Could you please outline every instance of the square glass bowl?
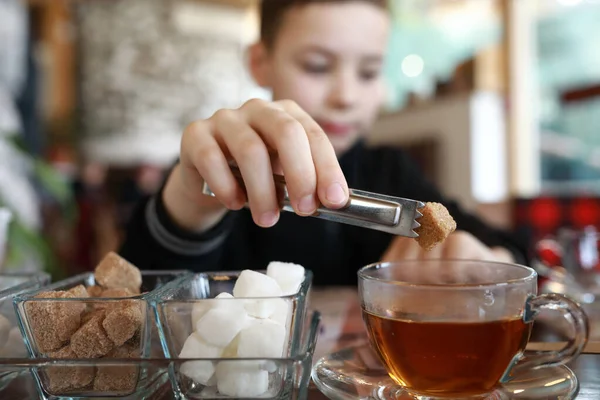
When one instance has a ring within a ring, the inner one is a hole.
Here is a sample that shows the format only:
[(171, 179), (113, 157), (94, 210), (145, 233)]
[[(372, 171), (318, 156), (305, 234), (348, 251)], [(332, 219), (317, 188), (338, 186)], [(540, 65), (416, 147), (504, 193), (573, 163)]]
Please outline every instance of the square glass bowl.
[[(183, 359), (173, 365), (169, 372), (172, 386), (181, 399), (213, 399), (232, 398), (219, 392), (213, 382), (203, 382), (202, 378), (194, 380), (187, 377), (195, 372), (208, 367), (209, 376), (213, 370), (241, 370), (238, 381), (239, 388), (248, 387), (243, 397), (252, 398), (291, 399), (290, 395), (310, 374), (310, 364), (307, 371), (298, 367), (307, 357), (311, 360), (314, 349), (311, 343), (313, 331), (321, 318), (317, 315), (315, 320), (308, 318), (307, 300), (312, 282), (312, 272), (306, 271), (305, 278), (298, 292), (293, 295), (277, 297), (247, 298), (215, 298), (221, 293), (225, 292), (231, 294), (241, 272), (226, 272), (200, 273), (174, 281), (153, 294), (151, 302), (155, 310), (162, 347), (166, 357), (172, 359), (178, 358), (188, 337), (196, 330), (192, 322), (195, 311), (217, 307), (222, 308), (251, 305), (250, 307), (270, 307), (274, 305), (280, 310), (286, 310), (287, 316), (279, 321), (286, 327), (286, 335), (281, 356), (273, 358), (242, 358), (226, 353), (217, 358), (205, 358)], [(253, 389), (244, 382), (258, 379), (268, 383), (268, 391), (252, 394)]]
[[(158, 344), (158, 340), (153, 341), (153, 337), (158, 337), (149, 298), (155, 290), (182, 276), (191, 275), (188, 271), (142, 271), (142, 294), (128, 297), (108, 298), (96, 298), (82, 297), (78, 298), (36, 297), (42, 293), (56, 291), (66, 291), (81, 285), (87, 288), (96, 284), (93, 273), (81, 274), (36, 290), (26, 291), (14, 296), (14, 305), (23, 337), (30, 357), (38, 359), (77, 359), (81, 360), (104, 359), (136, 359), (147, 358), (159, 352), (153, 350), (153, 343)], [(136, 393), (141, 381), (150, 378), (144, 369), (132, 369), (126, 374), (117, 370), (76, 367), (41, 367), (33, 371), (42, 397), (47, 396), (58, 398), (83, 398), (92, 396), (126, 396)], [(97, 313), (104, 313), (105, 318), (100, 318)]]

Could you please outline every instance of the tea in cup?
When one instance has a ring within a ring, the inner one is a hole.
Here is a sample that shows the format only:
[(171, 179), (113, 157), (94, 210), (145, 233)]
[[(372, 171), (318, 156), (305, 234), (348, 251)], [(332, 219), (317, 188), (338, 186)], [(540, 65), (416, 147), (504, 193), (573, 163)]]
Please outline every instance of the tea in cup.
[[(522, 368), (544, 367), (567, 363), (579, 354), (587, 341), (588, 323), (584, 312), (577, 303), (562, 295), (552, 294), (537, 296), (537, 275), (533, 269), (515, 264), (481, 261), (455, 260), (416, 260), (393, 263), (383, 263), (366, 266), (359, 271), (359, 292), (364, 319), (371, 344), (393, 380), (400, 388), (417, 398), (438, 399), (471, 399), (486, 398), (510, 378), (511, 374)], [(576, 333), (575, 339), (559, 352), (550, 352), (523, 359), (535, 316), (542, 308), (560, 311), (572, 325)]]

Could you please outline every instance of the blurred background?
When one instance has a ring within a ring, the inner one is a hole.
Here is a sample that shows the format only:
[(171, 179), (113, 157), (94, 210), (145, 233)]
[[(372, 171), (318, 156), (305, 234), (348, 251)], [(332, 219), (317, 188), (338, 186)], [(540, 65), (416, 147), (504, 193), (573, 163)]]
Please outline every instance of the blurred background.
[[(92, 269), (101, 256), (117, 247), (132, 206), (144, 195), (158, 190), (164, 173), (177, 157), (181, 130), (194, 119), (208, 117), (220, 107), (237, 107), (250, 97), (270, 98), (268, 93), (254, 86), (245, 69), (244, 48), (258, 37), (258, 18), (255, 0), (0, 0), (0, 206), (12, 212), (4, 253), (0, 247), (0, 264), (5, 269), (44, 269), (59, 277)], [(600, 0), (392, 0), (394, 30), (386, 72), (388, 100), (371, 137), (371, 141), (407, 148), (444, 192), (494, 224), (539, 239), (566, 227), (589, 230), (600, 226), (600, 8)], [(0, 213), (0, 244), (3, 220)]]

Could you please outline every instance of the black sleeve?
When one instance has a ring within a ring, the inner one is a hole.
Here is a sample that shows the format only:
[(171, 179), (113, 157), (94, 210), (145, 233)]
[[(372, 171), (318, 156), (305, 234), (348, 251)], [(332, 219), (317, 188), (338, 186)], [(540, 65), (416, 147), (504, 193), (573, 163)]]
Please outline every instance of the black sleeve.
[(397, 174), (389, 173), (389, 175), (394, 181), (390, 183), (390, 187), (395, 188), (395, 196), (410, 198), (428, 202), (438, 202), (444, 204), (457, 223), (457, 229), (469, 232), (490, 247), (504, 247), (512, 253), (517, 263), (528, 264), (528, 244), (521, 241), (509, 232), (491, 227), (473, 214), (467, 212), (455, 202), (444, 197), (435, 187), (432, 183), (425, 179), (421, 171), (410, 157), (401, 151), (397, 151), (395, 155), (396, 160)]
[(221, 222), (207, 232), (200, 234), (187, 231), (177, 226), (172, 220), (168, 214), (162, 200), (162, 189), (156, 195), (146, 198), (136, 208), (126, 228), (125, 239), (120, 249), (119, 253), (139, 268), (153, 270), (196, 269), (201, 266), (205, 269), (213, 269), (218, 266), (223, 254), (224, 243), (231, 229), (233, 213), (228, 213)]

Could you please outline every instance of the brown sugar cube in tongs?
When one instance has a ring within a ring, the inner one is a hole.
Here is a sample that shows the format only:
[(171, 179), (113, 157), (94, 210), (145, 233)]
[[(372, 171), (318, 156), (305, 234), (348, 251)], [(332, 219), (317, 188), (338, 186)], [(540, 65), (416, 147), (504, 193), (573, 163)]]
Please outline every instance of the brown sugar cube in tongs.
[(439, 244), (446, 240), (449, 235), (456, 230), (456, 223), (445, 207), (439, 203), (426, 203), (425, 207), (419, 210), (424, 215), (417, 221), (422, 225), (414, 230), (419, 236), (415, 239), (424, 250), (429, 251)]
[[(47, 380), (46, 387), (48, 391), (55, 395), (61, 395), (68, 391), (82, 389), (89, 385), (94, 381), (95, 373), (95, 368), (92, 366), (84, 366), (75, 365), (71, 366), (56, 366), (43, 368)], [(49, 358), (64, 359), (76, 359), (77, 355), (71, 350), (70, 345), (53, 352), (49, 352), (45, 355)]]
[(120, 256), (113, 252), (109, 252), (98, 265), (95, 270), (95, 280), (105, 289), (121, 289), (125, 288), (130, 290), (133, 294), (139, 294), (142, 282), (141, 273), (139, 269)]
[(54, 301), (51, 299), (70, 299), (75, 297), (72, 294), (64, 291), (56, 291), (52, 292), (42, 292), (35, 296), (34, 300), (27, 301), (25, 305), (26, 314), (32, 331), (36, 346), (39, 351), (43, 353), (60, 349), (67, 344), (73, 334), (80, 326), (81, 320), (81, 316), (86, 306), (84, 303), (73, 301)]

